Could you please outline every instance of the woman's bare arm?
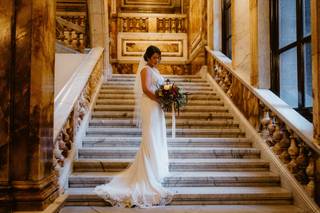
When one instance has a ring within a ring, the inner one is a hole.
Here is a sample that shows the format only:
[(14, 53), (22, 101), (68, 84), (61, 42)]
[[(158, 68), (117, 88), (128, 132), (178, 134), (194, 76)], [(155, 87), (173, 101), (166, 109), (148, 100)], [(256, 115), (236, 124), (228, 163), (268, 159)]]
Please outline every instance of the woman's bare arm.
[(141, 70), (141, 81), (142, 89), (144, 93), (145, 94), (151, 99), (157, 102), (159, 102), (155, 95), (150, 88), (151, 88), (152, 80), (151, 76), (151, 72), (145, 68)]

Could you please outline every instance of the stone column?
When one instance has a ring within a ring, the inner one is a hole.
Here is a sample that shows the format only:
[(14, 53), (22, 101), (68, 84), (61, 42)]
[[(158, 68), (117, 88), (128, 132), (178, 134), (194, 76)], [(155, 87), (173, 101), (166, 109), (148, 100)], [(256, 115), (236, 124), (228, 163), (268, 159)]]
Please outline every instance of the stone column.
[(320, 2), (317, 0), (311, 0), (311, 15), (312, 37), (312, 71), (313, 99), (313, 115), (314, 133), (315, 143), (320, 149)]
[(213, 33), (213, 26), (214, 22), (213, 17), (214, 13), (213, 8), (213, 0), (207, 0), (207, 12), (206, 10), (207, 16), (207, 46), (211, 49), (213, 49), (213, 38), (214, 40)]
[(12, 64), (12, 49), (11, 44), (12, 30), (11, 32), (13, 13), (13, 2), (10, 0), (0, 0), (0, 58), (3, 60), (0, 60), (0, 139), (1, 137), (0, 144), (0, 212), (2, 212), (1, 209), (5, 212), (9, 212), (10, 210), (11, 197), (10, 194), (10, 188), (9, 159), (10, 133), (10, 123), (11, 125), (10, 116), (11, 111), (10, 104), (10, 83)]
[(250, 35), (251, 63), (250, 84), (255, 87), (259, 88), (268, 89), (270, 88), (270, 37), (269, 14), (269, 1), (249, 0), (250, 18)]
[(91, 47), (100, 47), (104, 48), (104, 67), (105, 71), (108, 68), (109, 64), (109, 33), (108, 28), (109, 30), (108, 23), (108, 0), (88, 0), (88, 11), (89, 15), (90, 37)]
[(213, 49), (217, 51), (222, 51), (222, 31), (221, 33), (222, 25), (222, 13), (221, 0), (213, 0)]
[[(7, 140), (1, 141), (1, 159), (9, 169), (4, 166), (0, 167), (1, 179), (10, 183), (10, 195), (12, 199), (11, 207), (16, 210), (32, 211), (42, 210), (58, 196), (57, 178), (52, 167), (53, 153), (53, 117), (54, 95), (54, 71), (55, 37), (55, 1), (49, 0), (30, 0), (6, 1), (0, 4), (1, 14), (6, 10), (7, 14), (1, 20), (1, 39), (5, 33), (5, 43), (1, 41), (1, 45), (5, 45), (9, 48), (1, 48), (1, 53), (7, 55), (6, 60), (2, 60), (1, 64), (5, 69), (0, 69), (1, 100), (0, 116), (5, 117), (6, 121), (0, 121), (6, 129), (1, 128), (1, 132)], [(6, 24), (2, 26), (2, 20), (6, 20)], [(9, 158), (2, 154), (7, 153)]]

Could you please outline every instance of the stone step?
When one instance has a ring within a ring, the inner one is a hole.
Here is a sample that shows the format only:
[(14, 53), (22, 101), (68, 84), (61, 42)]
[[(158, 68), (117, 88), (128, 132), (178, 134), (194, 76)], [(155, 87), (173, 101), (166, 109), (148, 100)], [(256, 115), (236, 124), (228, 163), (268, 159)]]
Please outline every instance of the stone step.
[[(98, 100), (105, 99), (116, 99), (114, 100), (121, 99), (135, 99), (135, 95), (133, 94), (99, 94), (97, 98)], [(188, 95), (188, 100), (199, 100), (203, 101), (210, 100), (220, 101), (220, 97), (216, 96), (213, 92), (212, 94), (194, 94)]]
[[(174, 172), (170, 174), (170, 176), (165, 178), (162, 184), (165, 187), (195, 187), (226, 186), (277, 186), (280, 184), (280, 180), (279, 176), (274, 174), (270, 172), (192, 172)], [(69, 187), (74, 188), (85, 188), (94, 187), (102, 184), (107, 183), (116, 175), (120, 172), (113, 172), (109, 173), (101, 172), (88, 172), (86, 173), (74, 173), (70, 175), (69, 180)]]
[[(221, 205), (226, 204), (230, 205), (233, 204), (244, 204), (248, 205), (253, 204), (278, 204), (285, 205), (292, 204), (292, 194), (287, 190), (283, 188), (277, 187), (169, 187), (168, 189), (176, 193), (175, 194), (172, 201), (169, 205), (210, 205), (217, 204)], [(77, 204), (80, 205), (88, 205), (88, 203), (96, 205), (106, 205), (106, 203), (94, 193), (93, 188), (70, 188), (65, 192), (69, 195), (66, 202), (73, 205)]]
[[(169, 159), (187, 159), (191, 158), (193, 159), (197, 158), (197, 159), (201, 158), (202, 159), (207, 158), (211, 159), (216, 158), (241, 158), (239, 159), (248, 158), (260, 158), (260, 150), (253, 148), (236, 148), (214, 147), (169, 147), (168, 149)], [(134, 158), (138, 150), (138, 147), (109, 147), (105, 148), (78, 148), (78, 156), (83, 159), (93, 158), (104, 159), (123, 158), (127, 159), (130, 158)]]
[[(96, 207), (88, 206), (66, 206), (61, 209), (60, 213), (113, 213), (255, 213), (259, 212), (264, 213), (288, 213), (286, 212), (295, 213), (307, 213), (304, 210), (293, 205), (255, 205), (250, 205), (197, 205), (177, 205), (163, 206), (155, 208), (145, 208), (139, 209), (125, 208), (113, 208), (106, 206), (94, 206)], [(70, 205), (71, 201), (66, 204)], [(87, 205), (90, 205), (89, 201)]]
[[(205, 82), (206, 83), (192, 82), (176, 82), (175, 84), (179, 86), (180, 88), (185, 89), (191, 89), (208, 90), (214, 90), (214, 89), (209, 83)], [(130, 83), (129, 81), (124, 81), (122, 82), (118, 81), (119, 84), (113, 83), (115, 82), (110, 81), (111, 83), (102, 84), (101, 87), (102, 90), (113, 89), (130, 90), (134, 90), (134, 83)]]
[[(114, 88), (116, 89), (101, 89), (99, 92), (99, 94), (103, 95), (108, 94), (134, 94), (135, 91), (134, 90), (130, 90), (118, 89)], [(203, 89), (183, 89), (182, 93), (183, 92), (186, 92), (192, 94), (198, 94), (205, 95), (209, 94), (216, 95), (216, 93), (212, 90), (205, 88)]]
[[(269, 163), (261, 159), (234, 159), (236, 158), (228, 159), (219, 159), (169, 159), (169, 170), (172, 172), (184, 172), (217, 171), (240, 171), (244, 172), (249, 171), (269, 171)], [(122, 171), (128, 167), (133, 160), (133, 158), (128, 159), (83, 159), (75, 160), (73, 164), (73, 172), (115, 172)]]
[[(215, 112), (202, 112), (204, 113), (196, 112), (182, 112), (176, 115), (176, 120), (181, 119), (193, 119), (197, 120), (200, 119), (204, 119), (209, 121), (216, 120), (224, 119), (233, 120), (233, 116), (229, 113)], [(115, 111), (106, 112), (96, 111), (97, 112), (92, 112), (92, 118), (126, 118), (133, 119), (134, 112), (130, 111), (119, 111), (115, 112)], [(171, 118), (171, 113), (167, 112), (165, 114), (166, 119), (167, 118)]]
[[(124, 105), (133, 105), (135, 104), (135, 100), (133, 99), (97, 99), (96, 101), (96, 105), (107, 105), (111, 104)], [(224, 103), (219, 100), (220, 101), (214, 100), (188, 100), (188, 102), (187, 106), (224, 106)]]
[[(184, 86), (188, 87), (193, 86), (203, 86), (201, 87), (208, 86), (206, 87), (211, 88), (211, 85), (210, 84), (206, 82), (207, 83), (201, 82), (195, 82), (189, 81), (191, 82), (177, 82), (176, 84), (179, 86)], [(105, 84), (102, 85), (102, 89), (104, 86), (105, 85), (125, 85), (133, 87), (135, 82), (130, 80), (123, 80), (121, 81), (109, 81)]]
[[(225, 119), (210, 121), (203, 119), (199, 119), (195, 120), (191, 119), (177, 119), (176, 122), (176, 127), (181, 128), (217, 128), (221, 127), (226, 128), (239, 128), (239, 124), (232, 120), (227, 120)], [(131, 128), (136, 127), (136, 122), (132, 119), (95, 119), (97, 118), (90, 120), (89, 125), (91, 127), (106, 127)], [(172, 125), (172, 119), (168, 118), (167, 120), (166, 118), (166, 125), (169, 129)]]
[[(201, 76), (197, 75), (174, 75), (160, 74), (165, 78), (174, 78), (191, 79), (201, 79)], [(120, 77), (123, 78), (134, 78), (137, 76), (134, 74), (112, 74), (112, 78)]]
[[(168, 147), (240, 147), (251, 147), (252, 143), (246, 138), (177, 138), (173, 139), (168, 137), (167, 141)], [(82, 142), (83, 147), (138, 147), (141, 141), (141, 137), (130, 137), (132, 138), (126, 137), (110, 138), (102, 137), (85, 137)]]
[[(164, 77), (166, 81), (168, 78), (170, 81), (175, 83), (186, 82), (192, 82), (207, 83), (207, 81), (203, 79), (199, 78), (190, 78), (168, 77)], [(106, 82), (107, 83), (111, 81), (135, 81), (135, 77), (131, 78), (112, 77), (111, 79)]]
[[(193, 129), (188, 128), (184, 129), (176, 129), (176, 136), (179, 137), (243, 137), (246, 135), (245, 134), (241, 129), (237, 128), (231, 128), (227, 129), (223, 128), (199, 129)], [(105, 128), (93, 127), (89, 127), (86, 132), (86, 136), (101, 136), (116, 137), (120, 137), (124, 135), (129, 136), (141, 136), (141, 129), (135, 128)], [(171, 128), (167, 128), (167, 134), (169, 137), (172, 133), (172, 129)]]
[[(211, 111), (218, 112), (228, 112), (228, 110), (226, 107), (222, 106), (186, 106), (182, 108), (181, 107), (180, 112), (213, 112)], [(122, 106), (117, 105), (113, 105), (109, 104), (111, 105), (95, 105), (94, 107), (94, 111), (134, 111), (135, 106), (133, 105), (120, 105)]]

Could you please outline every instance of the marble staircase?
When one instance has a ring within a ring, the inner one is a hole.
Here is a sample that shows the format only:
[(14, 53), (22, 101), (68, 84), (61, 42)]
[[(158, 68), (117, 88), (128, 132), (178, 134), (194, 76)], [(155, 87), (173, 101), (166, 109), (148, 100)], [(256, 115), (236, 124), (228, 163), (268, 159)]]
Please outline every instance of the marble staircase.
[[(178, 192), (173, 199), (172, 205), (259, 205), (288, 206), (293, 209), (293, 198), (291, 192), (281, 187), (280, 176), (270, 171), (269, 162), (260, 158), (260, 150), (252, 147), (252, 142), (240, 128), (236, 120), (210, 85), (199, 76), (166, 76), (190, 93), (188, 106), (181, 110), (176, 123), (176, 138), (171, 139), (171, 113), (166, 113), (169, 159), (169, 167), (172, 175), (164, 180), (164, 186)], [(135, 126), (133, 120), (134, 96), (133, 91), (134, 75), (113, 75), (112, 79), (103, 85), (97, 98), (90, 122), (81, 146), (78, 150), (78, 158), (73, 163), (73, 172), (69, 178), (68, 198), (66, 204), (77, 206), (82, 205), (103, 206), (107, 204), (93, 193), (93, 188), (97, 185), (110, 181), (113, 176), (127, 167), (133, 159), (139, 147), (141, 132)]]

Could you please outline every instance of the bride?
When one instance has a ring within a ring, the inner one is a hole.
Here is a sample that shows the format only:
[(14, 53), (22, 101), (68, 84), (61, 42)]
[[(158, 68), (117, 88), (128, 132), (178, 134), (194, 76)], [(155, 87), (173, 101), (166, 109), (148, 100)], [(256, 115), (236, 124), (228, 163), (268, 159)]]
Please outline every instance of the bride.
[(165, 205), (171, 202), (174, 193), (164, 188), (161, 184), (165, 177), (169, 176), (168, 161), (168, 154), (166, 136), (166, 126), (164, 113), (160, 106), (158, 101), (154, 93), (158, 85), (163, 84), (164, 79), (158, 71), (157, 66), (161, 58), (161, 53), (159, 48), (151, 45), (147, 48), (143, 57), (140, 61), (135, 80), (135, 97), (136, 95), (135, 118), (137, 124), (142, 130), (142, 137), (140, 147), (132, 164), (124, 171), (114, 177), (109, 183), (95, 187), (95, 193), (113, 206), (126, 207), (132, 207), (137, 206), (143, 208), (150, 207), (154, 205)]

